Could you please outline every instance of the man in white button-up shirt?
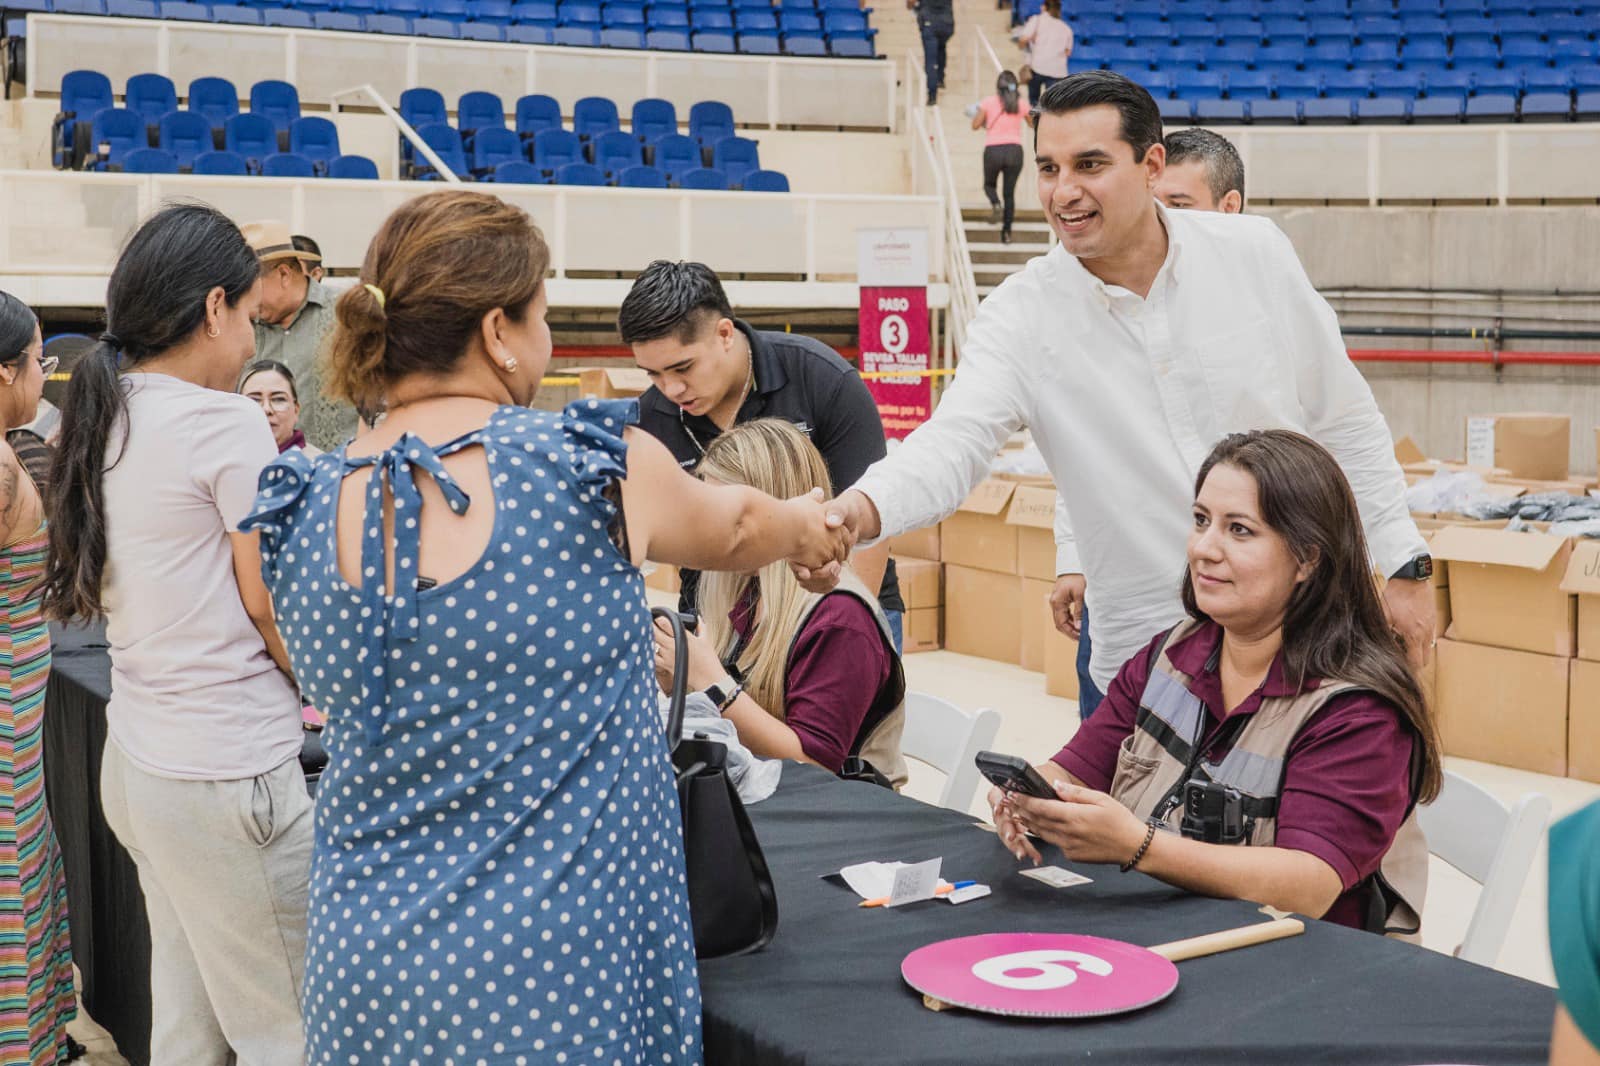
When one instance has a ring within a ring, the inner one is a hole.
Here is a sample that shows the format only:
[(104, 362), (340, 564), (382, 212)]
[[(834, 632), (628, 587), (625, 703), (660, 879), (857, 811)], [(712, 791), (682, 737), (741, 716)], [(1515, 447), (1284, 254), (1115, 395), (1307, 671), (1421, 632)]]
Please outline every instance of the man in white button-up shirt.
[[(1402, 572), (1427, 550), (1407, 512), (1389, 430), (1365, 382), (1348, 358), (1333, 311), (1312, 287), (1289, 241), (1268, 219), (1166, 210), (1151, 195), (1164, 163), (1159, 114), (1147, 92), (1116, 74), (1096, 70), (1070, 76), (1047, 90), (1035, 132), (1040, 200), (1060, 244), (1008, 279), (985, 300), (969, 329), (960, 369), (933, 417), (835, 502), (838, 516), (865, 542), (939, 522), (984, 478), (1007, 437), (1029, 426), (1065, 502), (1079, 559), (1058, 559), (1058, 572), (1085, 572), (1094, 630), (1092, 675), (1104, 691), (1126, 659), (1185, 614), (1178, 598), (1197, 471), (1213, 445), (1227, 433), (1270, 427), (1293, 428), (1317, 439), (1338, 459), (1357, 497), (1374, 565), (1386, 575)], [(1385, 591), (1391, 619), (1421, 657), (1431, 645), (1434, 621), (1431, 593), (1423, 581), (1396, 580)], [(802, 575), (812, 588), (826, 587), (829, 575)]]

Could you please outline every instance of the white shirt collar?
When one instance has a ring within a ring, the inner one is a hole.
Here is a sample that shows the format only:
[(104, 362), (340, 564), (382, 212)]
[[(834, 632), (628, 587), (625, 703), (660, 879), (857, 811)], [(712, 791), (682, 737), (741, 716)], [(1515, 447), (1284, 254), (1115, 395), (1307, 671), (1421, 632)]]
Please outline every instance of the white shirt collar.
[[(1080, 260), (1073, 256), (1058, 242), (1055, 251), (1065, 259), (1068, 277), (1081, 277), (1102, 307), (1109, 310), (1113, 303), (1125, 300), (1145, 302), (1129, 290), (1115, 285), (1109, 285), (1085, 267)], [(1154, 202), (1158, 219), (1167, 235), (1168, 245), (1167, 254), (1154, 280), (1150, 292), (1153, 299), (1164, 283), (1176, 284), (1178, 280), (1177, 267), (1183, 242), (1179, 232), (1182, 226), (1174, 226), (1170, 211), (1156, 198)]]

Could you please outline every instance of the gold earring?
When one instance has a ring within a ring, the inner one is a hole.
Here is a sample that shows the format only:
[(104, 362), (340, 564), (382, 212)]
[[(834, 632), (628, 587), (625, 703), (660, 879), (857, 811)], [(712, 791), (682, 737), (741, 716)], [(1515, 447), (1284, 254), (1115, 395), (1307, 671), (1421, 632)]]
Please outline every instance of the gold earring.
[(506, 373), (514, 373), (518, 367), (518, 361), (514, 356), (508, 358), (505, 363), (503, 368)]

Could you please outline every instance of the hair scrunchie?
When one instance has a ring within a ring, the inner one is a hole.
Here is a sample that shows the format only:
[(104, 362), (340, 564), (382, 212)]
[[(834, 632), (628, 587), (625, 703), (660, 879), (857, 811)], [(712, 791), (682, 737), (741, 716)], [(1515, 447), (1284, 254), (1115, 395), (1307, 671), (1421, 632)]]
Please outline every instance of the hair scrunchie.
[(363, 284), (363, 288), (367, 290), (374, 298), (381, 309), (386, 309), (386, 297), (382, 289), (373, 284)]

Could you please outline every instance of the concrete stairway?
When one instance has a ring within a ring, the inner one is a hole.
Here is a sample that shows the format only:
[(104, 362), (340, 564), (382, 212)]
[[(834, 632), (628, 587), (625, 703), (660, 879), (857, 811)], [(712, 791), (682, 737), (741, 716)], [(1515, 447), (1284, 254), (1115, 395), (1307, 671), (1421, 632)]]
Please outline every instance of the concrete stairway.
[(1012, 244), (1003, 244), (1000, 239), (1001, 227), (999, 221), (989, 221), (991, 216), (988, 208), (963, 208), (963, 217), (979, 298), (986, 296), (1006, 277), (1020, 269), (1032, 258), (1046, 253), (1050, 246), (1050, 231), (1041, 211), (1021, 211), (1020, 206), (1013, 225)]

